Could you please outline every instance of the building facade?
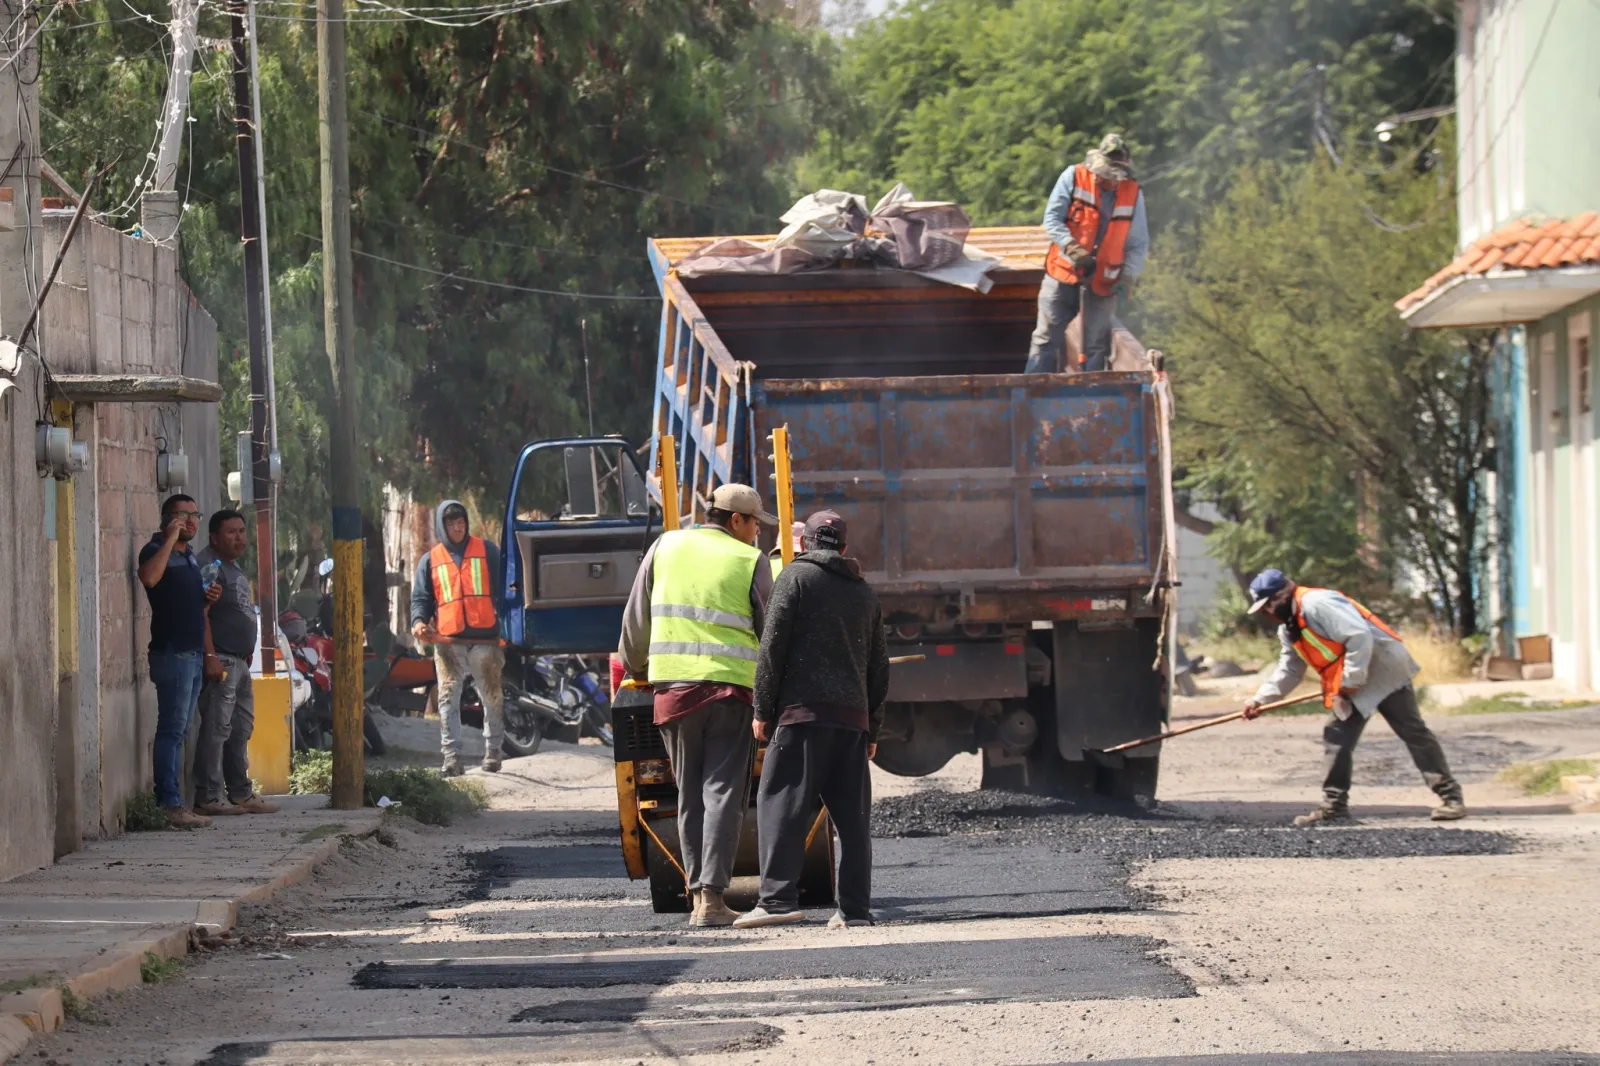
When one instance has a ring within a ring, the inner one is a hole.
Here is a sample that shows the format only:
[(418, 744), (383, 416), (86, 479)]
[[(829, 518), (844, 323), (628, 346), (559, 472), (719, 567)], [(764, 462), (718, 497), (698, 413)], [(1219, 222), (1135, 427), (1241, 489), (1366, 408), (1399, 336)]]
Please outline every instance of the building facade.
[(1493, 555), (1482, 592), (1503, 652), (1515, 655), (1517, 637), (1549, 636), (1554, 674), (1580, 690), (1600, 688), (1600, 451), (1596, 441), (1594, 346), (1600, 331), (1600, 129), (1600, 69), (1589, 54), (1600, 37), (1600, 5), (1544, 0), (1463, 0), (1458, 6), (1457, 108), (1460, 139), (1457, 180), (1461, 254), (1396, 304), (1404, 320), (1419, 328), (1497, 327), (1500, 331), (1495, 379), (1497, 464), (1484, 488), (1495, 509)]

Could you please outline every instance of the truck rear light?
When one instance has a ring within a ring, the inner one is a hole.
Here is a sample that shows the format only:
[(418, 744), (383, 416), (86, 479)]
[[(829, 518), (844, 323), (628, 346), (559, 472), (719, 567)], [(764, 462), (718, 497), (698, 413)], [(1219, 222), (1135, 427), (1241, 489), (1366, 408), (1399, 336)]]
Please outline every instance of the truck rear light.
[(635, 765), (635, 777), (638, 784), (654, 785), (668, 783), (671, 779), (670, 761), (663, 759), (647, 759), (638, 761)]

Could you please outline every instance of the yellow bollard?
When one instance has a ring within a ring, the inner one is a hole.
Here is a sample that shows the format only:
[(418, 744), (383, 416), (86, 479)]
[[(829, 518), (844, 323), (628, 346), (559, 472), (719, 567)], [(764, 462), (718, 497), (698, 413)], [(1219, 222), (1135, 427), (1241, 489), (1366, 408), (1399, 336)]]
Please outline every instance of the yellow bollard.
[(250, 773), (264, 795), (279, 795), (288, 793), (292, 753), (291, 698), (291, 680), (286, 672), (269, 677), (253, 677), (252, 682), (255, 711), (255, 725), (247, 750)]

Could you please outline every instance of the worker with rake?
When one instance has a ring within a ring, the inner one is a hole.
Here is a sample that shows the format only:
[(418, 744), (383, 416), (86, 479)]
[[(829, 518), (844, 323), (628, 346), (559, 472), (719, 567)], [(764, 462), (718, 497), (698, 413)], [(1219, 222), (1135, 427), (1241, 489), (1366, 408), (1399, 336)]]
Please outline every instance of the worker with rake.
[(1242, 710), (1246, 719), (1259, 717), (1263, 705), (1283, 697), (1301, 682), (1308, 663), (1320, 674), (1324, 705), (1333, 712), (1324, 729), (1325, 769), (1322, 805), (1293, 821), (1298, 827), (1350, 822), (1348, 806), (1354, 750), (1372, 713), (1381, 714), (1408, 749), (1424, 780), (1443, 802), (1431, 814), (1433, 821), (1457, 821), (1466, 815), (1461, 786), (1452, 775), (1438, 739), (1422, 719), (1412, 680), (1420, 669), (1396, 632), (1362, 605), (1338, 591), (1296, 585), (1277, 569), (1266, 569), (1251, 582), (1252, 613), (1263, 611), (1278, 621), (1278, 635), (1282, 648), (1275, 671)]

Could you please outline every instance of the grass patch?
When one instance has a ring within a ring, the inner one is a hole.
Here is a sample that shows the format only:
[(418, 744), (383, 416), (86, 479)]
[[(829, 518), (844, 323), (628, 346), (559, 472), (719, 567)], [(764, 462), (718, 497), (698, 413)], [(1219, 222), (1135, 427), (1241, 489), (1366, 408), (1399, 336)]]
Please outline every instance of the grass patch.
[(1451, 715), (1474, 715), (1562, 710), (1590, 706), (1586, 700), (1542, 700), (1531, 698), (1520, 692), (1507, 692), (1483, 696), (1473, 696), (1454, 706), (1443, 708), (1444, 713)]
[[(488, 793), (481, 782), (464, 778), (444, 778), (438, 771), (417, 766), (374, 769), (366, 774), (364, 800), (365, 806), (375, 806), (379, 798), (386, 796), (400, 806), (396, 813), (430, 825), (449, 825), (455, 818), (476, 812), (488, 806)], [(303, 794), (326, 794), (332, 792), (332, 753), (324, 751), (302, 751), (295, 754), (290, 777), (291, 792)]]
[(171, 823), (166, 811), (159, 803), (153, 794), (140, 794), (126, 801), (124, 812), (124, 826), (127, 832), (135, 832), (163, 830), (170, 827)]
[(143, 982), (152, 984), (164, 981), (178, 974), (183, 969), (183, 961), (178, 958), (167, 958), (161, 957), (152, 952), (146, 952), (140, 962), (140, 974)]
[(1456, 638), (1419, 631), (1402, 631), (1401, 635), (1406, 647), (1422, 669), (1413, 682), (1419, 687), (1438, 684), (1474, 680), (1474, 654)]
[(318, 826), (303, 833), (299, 838), (299, 843), (308, 843), (339, 834), (346, 828), (345, 823), (329, 823)]
[(64, 1016), (76, 1021), (88, 1024), (104, 1024), (91, 1002), (76, 994), (69, 985), (63, 984), (58, 989), (61, 996)]
[(1560, 790), (1560, 779), (1564, 776), (1594, 776), (1600, 768), (1594, 760), (1584, 759), (1558, 759), (1535, 762), (1513, 764), (1497, 773), (1497, 779), (1508, 782), (1520, 788), (1524, 794), (1532, 796), (1553, 794)]
[(27, 977), (8, 980), (0, 983), (0, 996), (49, 985), (56, 979), (56, 975), (50, 974), (38, 974)]

